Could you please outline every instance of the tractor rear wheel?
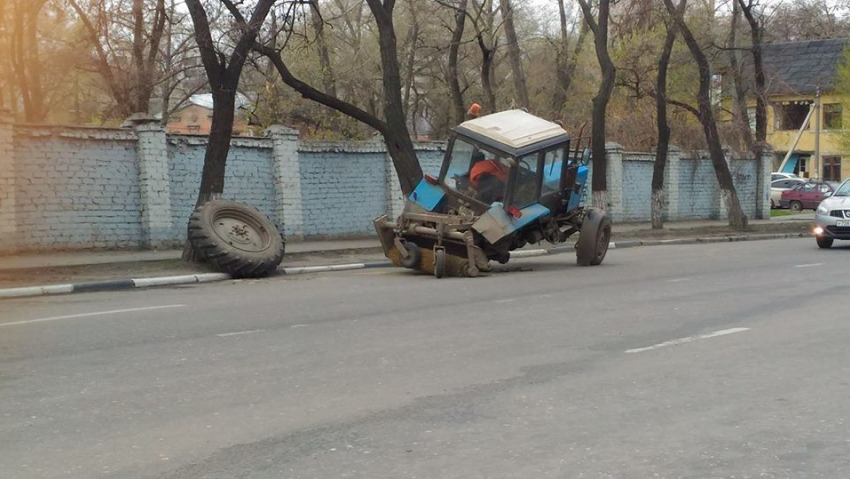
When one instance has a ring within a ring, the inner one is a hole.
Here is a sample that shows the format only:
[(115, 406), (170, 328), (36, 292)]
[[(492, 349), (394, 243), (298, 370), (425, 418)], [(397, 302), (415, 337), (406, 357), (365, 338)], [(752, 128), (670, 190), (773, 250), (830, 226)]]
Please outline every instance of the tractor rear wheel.
[(221, 200), (214, 200), (203, 204), (192, 213), (189, 220), (188, 235), (193, 246), (210, 266), (219, 271), (226, 272), (237, 278), (252, 278), (266, 276), (277, 269), (284, 256), (284, 242), (276, 226), (263, 214), (255, 209), (236, 202)]
[(578, 242), (576, 246), (577, 252), (577, 264), (583, 266), (598, 265), (602, 263), (607, 253), (611, 236), (611, 220), (603, 211), (595, 208), (591, 208), (587, 212), (583, 221)]

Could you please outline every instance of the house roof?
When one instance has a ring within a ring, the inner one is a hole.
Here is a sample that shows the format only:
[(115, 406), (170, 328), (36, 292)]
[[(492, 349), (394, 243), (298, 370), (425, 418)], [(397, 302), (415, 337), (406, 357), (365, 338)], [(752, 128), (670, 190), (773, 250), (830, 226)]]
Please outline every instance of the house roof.
[[(838, 39), (815, 40), (796, 42), (763, 44), (764, 65), (769, 94), (814, 94), (819, 86), (823, 92), (834, 90), (834, 82), (838, 68), (843, 60), (844, 50), (850, 39), (842, 38)], [(752, 79), (752, 67), (748, 64), (745, 71), (748, 77)]]

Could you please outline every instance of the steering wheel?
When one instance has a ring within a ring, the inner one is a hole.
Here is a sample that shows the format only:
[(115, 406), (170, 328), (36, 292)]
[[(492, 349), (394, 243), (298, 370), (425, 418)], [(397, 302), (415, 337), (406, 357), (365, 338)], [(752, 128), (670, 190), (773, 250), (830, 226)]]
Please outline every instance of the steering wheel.
[(529, 172), (533, 171), (530, 165), (526, 159), (523, 159), (519, 162), (521, 166), (522, 166)]

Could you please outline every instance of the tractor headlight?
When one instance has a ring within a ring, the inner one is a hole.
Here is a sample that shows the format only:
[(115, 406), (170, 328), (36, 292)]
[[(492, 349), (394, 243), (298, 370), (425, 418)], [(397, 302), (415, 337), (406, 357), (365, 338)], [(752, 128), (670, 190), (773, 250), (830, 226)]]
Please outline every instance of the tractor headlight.
[(827, 215), (829, 212), (828, 208), (825, 206), (821, 204), (822, 205), (819, 205), (816, 211), (817, 214), (822, 215)]

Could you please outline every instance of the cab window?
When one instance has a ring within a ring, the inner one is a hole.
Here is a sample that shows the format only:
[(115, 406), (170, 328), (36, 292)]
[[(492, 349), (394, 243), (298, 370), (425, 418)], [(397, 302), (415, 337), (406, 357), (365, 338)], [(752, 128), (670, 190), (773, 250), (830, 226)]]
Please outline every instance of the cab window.
[(538, 153), (522, 156), (517, 162), (517, 173), (516, 185), (513, 198), (511, 204), (518, 208), (522, 208), (538, 202), (538, 187), (539, 183), (538, 168)]

